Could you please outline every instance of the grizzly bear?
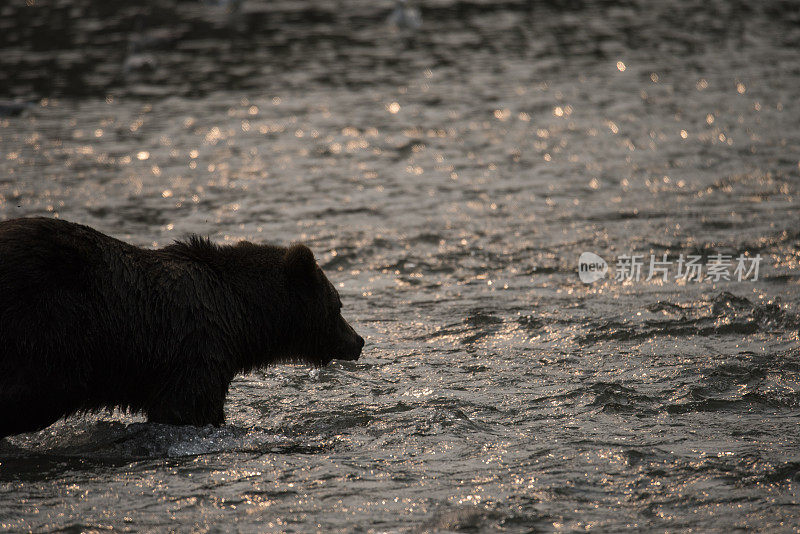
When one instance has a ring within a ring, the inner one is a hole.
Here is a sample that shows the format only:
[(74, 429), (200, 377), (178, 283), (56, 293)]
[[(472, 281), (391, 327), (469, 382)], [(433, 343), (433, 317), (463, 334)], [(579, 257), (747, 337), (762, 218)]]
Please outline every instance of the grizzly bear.
[(244, 242), (220, 247), (197, 235), (156, 250), (138, 248), (82, 225), (50, 218), (23, 218), (0, 222), (0, 437), (41, 429), (75, 412), (116, 408), (145, 414), (149, 421), (180, 425), (221, 425), (224, 421), (223, 406), (229, 385), (236, 374), (281, 362), (300, 362), (322, 367), (333, 359), (358, 360), (365, 342), (341, 316), (341, 299), (306, 246), (298, 243), (288, 248)]

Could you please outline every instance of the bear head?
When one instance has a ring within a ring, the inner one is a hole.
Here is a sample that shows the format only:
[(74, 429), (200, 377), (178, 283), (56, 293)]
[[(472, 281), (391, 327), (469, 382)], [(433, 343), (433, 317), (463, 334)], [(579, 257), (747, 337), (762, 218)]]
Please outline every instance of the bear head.
[(296, 244), (287, 249), (283, 258), (288, 302), (287, 310), (294, 315), (286, 324), (292, 325), (288, 343), (288, 352), (293, 359), (304, 361), (316, 365), (325, 365), (333, 359), (344, 360), (358, 360), (365, 342), (341, 315), (342, 302), (337, 291), (318, 265), (311, 250), (306, 245)]

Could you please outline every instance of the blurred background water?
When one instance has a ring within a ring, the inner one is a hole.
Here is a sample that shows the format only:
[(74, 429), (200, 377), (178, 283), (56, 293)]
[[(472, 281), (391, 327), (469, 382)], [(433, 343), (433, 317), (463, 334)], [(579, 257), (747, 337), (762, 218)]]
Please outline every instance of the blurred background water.
[[(141, 246), (156, 248), (195, 231), (218, 241), (308, 242), (342, 295), (345, 315), (368, 340), (360, 362), (336, 362), (316, 373), (299, 366), (268, 369), (235, 379), (224, 428), (150, 426), (134, 414), (75, 416), (46, 430), (0, 441), (0, 529), (11, 531), (149, 530), (434, 532), (439, 531), (798, 530), (800, 477), (800, 314), (800, 219), (797, 205), (800, 152), (800, 10), (796, 1), (582, 0), (533, 1), (425, 0), (414, 4), (422, 24), (391, 25), (394, 2), (301, 0), (223, 2), (31, 0), (0, 6), (0, 218), (47, 215), (80, 222)], [(715, 254), (762, 256), (758, 281), (613, 280), (614, 260), (623, 255), (699, 255), (706, 264)], [(586, 250), (606, 258), (612, 273), (591, 285), (578, 280), (577, 257)]]

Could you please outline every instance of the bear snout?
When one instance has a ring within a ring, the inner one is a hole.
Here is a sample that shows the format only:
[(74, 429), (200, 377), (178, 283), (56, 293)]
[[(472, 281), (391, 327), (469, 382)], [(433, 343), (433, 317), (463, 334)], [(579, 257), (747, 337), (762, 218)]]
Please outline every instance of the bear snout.
[(365, 342), (363, 338), (357, 334), (355, 334), (356, 340), (353, 342), (348, 343), (344, 350), (342, 352), (340, 356), (335, 359), (350, 361), (357, 361), (361, 355)]
[(359, 335), (355, 331), (342, 317), (339, 326), (340, 335), (342, 339), (342, 347), (335, 359), (350, 361), (355, 361), (359, 359), (366, 341)]

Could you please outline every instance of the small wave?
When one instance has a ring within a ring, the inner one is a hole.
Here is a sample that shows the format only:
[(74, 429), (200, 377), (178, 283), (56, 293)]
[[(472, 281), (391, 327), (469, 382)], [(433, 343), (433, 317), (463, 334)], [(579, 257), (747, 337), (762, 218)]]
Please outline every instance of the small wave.
[(745, 353), (739, 355), (739, 359), (720, 363), (700, 370), (701, 376), (699, 383), (689, 386), (678, 402), (665, 404), (664, 408), (668, 413), (681, 414), (697, 412), (773, 410), (793, 410), (800, 407), (800, 367), (795, 353), (788, 351), (784, 353), (764, 355)]
[(587, 344), (605, 340), (624, 341), (652, 338), (662, 336), (675, 336), (680, 337), (726, 335), (749, 335), (760, 331), (769, 332), (790, 331), (800, 328), (800, 316), (792, 311), (782, 308), (779, 302), (770, 302), (763, 304), (755, 304), (745, 298), (723, 291), (710, 300), (700, 301), (687, 305), (664, 302), (649, 305), (646, 309), (652, 313), (663, 313), (674, 317), (661, 320), (628, 321), (612, 319), (602, 320), (591, 324), (589, 331), (577, 338), (580, 343)]
[(627, 387), (615, 382), (598, 382), (588, 387), (588, 391), (595, 396), (589, 406), (600, 408), (602, 412), (617, 413), (629, 413), (642, 415), (655, 413), (658, 411), (654, 407), (656, 400), (639, 393), (633, 388)]
[(212, 427), (177, 426), (155, 423), (133, 423), (128, 425), (118, 422), (96, 422), (82, 428), (73, 429), (66, 426), (62, 429), (50, 430), (7, 438), (5, 442), (0, 441), (0, 457), (4, 460), (35, 457), (57, 459), (80, 458), (84, 460), (115, 460), (124, 461), (167, 457), (174, 458), (226, 452), (270, 452), (313, 453), (328, 448), (328, 444), (299, 444), (285, 438), (254, 429), (249, 429), (232, 426)]
[(414, 532), (420, 533), (449, 532), (475, 532), (499, 529), (499, 521), (504, 517), (500, 513), (475, 506), (442, 510), (435, 514), (432, 519)]

